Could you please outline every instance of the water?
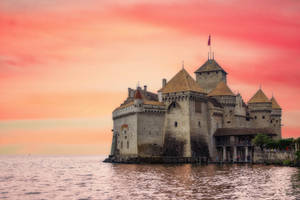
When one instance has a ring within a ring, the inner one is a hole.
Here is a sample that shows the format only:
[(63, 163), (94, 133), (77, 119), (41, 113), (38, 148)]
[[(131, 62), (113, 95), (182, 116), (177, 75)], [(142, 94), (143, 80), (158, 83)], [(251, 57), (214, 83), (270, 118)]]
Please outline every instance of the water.
[(300, 199), (300, 170), (296, 168), (256, 165), (213, 165), (203, 166), (186, 164), (184, 165), (139, 165), (117, 164), (104, 163), (100, 162), (105, 157), (93, 156), (0, 156), (0, 199), (118, 199), (257, 199), (282, 199), (286, 200), (291, 199)]

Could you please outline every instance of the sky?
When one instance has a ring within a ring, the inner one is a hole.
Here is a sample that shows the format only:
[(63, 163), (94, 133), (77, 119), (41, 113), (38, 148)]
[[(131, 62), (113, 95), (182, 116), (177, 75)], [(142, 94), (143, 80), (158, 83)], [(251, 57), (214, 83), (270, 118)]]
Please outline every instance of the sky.
[(207, 60), (208, 47), (207, 42), (209, 33), (212, 38), (212, 47), (216, 60), (228, 73), (227, 79), (230, 87), (235, 93), (239, 92), (246, 102), (258, 89), (260, 85), (268, 97), (274, 96), (283, 109), (282, 126), (282, 137), (300, 137), (300, 58), (300, 1), (296, 0), (247, 0), (239, 1), (235, 0), (187, 1), (180, 0), (160, 1), (133, 0), (123, 1), (74, 0), (70, 1), (56, 0), (0, 0), (0, 154), (109, 154), (112, 135), (112, 110), (123, 102), (126, 97), (128, 87), (135, 88), (138, 82), (142, 85), (147, 85), (149, 90), (155, 92), (161, 88), (162, 77), (170, 80), (181, 68), (181, 64), (184, 59), (186, 70), (194, 77), (193, 72)]

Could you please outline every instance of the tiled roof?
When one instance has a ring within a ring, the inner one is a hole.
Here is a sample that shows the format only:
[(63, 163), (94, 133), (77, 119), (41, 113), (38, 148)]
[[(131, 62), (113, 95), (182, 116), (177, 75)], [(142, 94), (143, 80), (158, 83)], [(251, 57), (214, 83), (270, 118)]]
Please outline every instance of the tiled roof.
[(280, 105), (279, 105), (274, 97), (271, 98), (272, 105), (272, 109), (281, 109)]
[(216, 87), (216, 88), (211, 91), (208, 95), (209, 96), (235, 96), (234, 94), (227, 85), (224, 81), (221, 81)]
[[(141, 94), (139, 90), (136, 90), (136, 92), (134, 98), (137, 99), (143, 99), (143, 104), (148, 105), (162, 106), (166, 105), (162, 102), (150, 100), (148, 100), (142, 93)], [(124, 104), (123, 104), (114, 110), (118, 109), (128, 107), (134, 104), (134, 100), (132, 100), (134, 99), (130, 100)]]
[(187, 91), (193, 91), (201, 93), (205, 93), (204, 89), (202, 89), (199, 85), (189, 74), (185, 69), (182, 69), (168, 82), (167, 83), (163, 88), (159, 90), (159, 92), (166, 93), (178, 92)]
[(134, 99), (142, 99), (142, 97), (141, 93), (139, 89), (137, 89), (134, 95)]
[(217, 71), (222, 71), (226, 73), (226, 72), (214, 59), (210, 59), (208, 60), (200, 67), (194, 72), (197, 73), (206, 72)]
[(214, 136), (227, 136), (250, 135), (264, 134), (271, 135), (277, 135), (274, 131), (273, 129), (269, 128), (218, 128), (214, 134)]
[(260, 88), (255, 94), (248, 102), (249, 103), (269, 103), (271, 102)]
[(163, 106), (165, 105), (163, 102), (155, 101), (144, 100), (144, 104), (148, 105), (152, 105)]

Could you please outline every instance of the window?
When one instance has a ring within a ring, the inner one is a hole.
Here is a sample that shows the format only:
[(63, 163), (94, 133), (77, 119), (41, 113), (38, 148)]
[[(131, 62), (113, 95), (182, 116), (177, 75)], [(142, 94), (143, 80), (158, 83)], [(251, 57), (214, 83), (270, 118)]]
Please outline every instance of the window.
[(196, 100), (195, 105), (195, 112), (200, 113), (202, 112), (202, 102), (197, 102)]
[(254, 119), (257, 119), (257, 116), (255, 116)]
[(273, 123), (273, 120), (271, 120), (271, 123)]
[(202, 122), (198, 121), (198, 126), (201, 127), (201, 123)]
[(151, 131), (149, 131), (149, 135), (151, 135)]
[(265, 119), (265, 116), (262, 116), (262, 119)]
[(232, 122), (231, 121), (227, 121), (228, 124)]
[(129, 149), (129, 141), (127, 141), (127, 149)]
[(178, 125), (177, 121), (175, 121), (174, 126), (177, 127)]
[(123, 147), (123, 140), (121, 143), (121, 150)]
[(125, 136), (125, 139), (127, 139), (127, 136)]

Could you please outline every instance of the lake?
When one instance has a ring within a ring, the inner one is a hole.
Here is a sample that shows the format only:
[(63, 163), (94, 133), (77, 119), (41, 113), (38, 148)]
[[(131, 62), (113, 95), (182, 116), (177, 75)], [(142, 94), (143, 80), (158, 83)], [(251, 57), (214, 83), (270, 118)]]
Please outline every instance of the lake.
[(114, 164), (100, 162), (106, 157), (102, 156), (0, 156), (0, 199), (208, 199), (287, 199), (300, 199), (300, 168), (257, 165), (239, 165), (235, 164), (229, 165), (201, 165), (185, 164), (181, 165), (161, 164), (152, 165), (146, 164), (134, 165), (136, 164)]

